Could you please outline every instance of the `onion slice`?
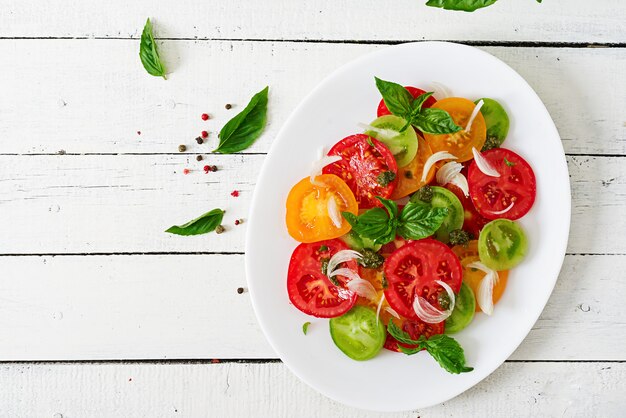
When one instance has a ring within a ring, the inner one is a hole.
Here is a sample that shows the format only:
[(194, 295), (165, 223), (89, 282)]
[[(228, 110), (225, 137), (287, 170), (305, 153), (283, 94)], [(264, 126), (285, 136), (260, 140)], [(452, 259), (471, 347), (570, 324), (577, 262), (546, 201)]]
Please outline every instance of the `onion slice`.
[(339, 264), (352, 260), (359, 260), (363, 257), (359, 252), (352, 250), (341, 250), (333, 255), (330, 259), (327, 268), (327, 274), (329, 278)]
[(396, 319), (400, 319), (400, 315), (392, 308), (390, 306), (386, 306), (388, 307), (385, 307), (385, 311), (387, 312), (396, 318)]
[(464, 193), (465, 197), (469, 197), (469, 188), (467, 179), (462, 173), (458, 173), (450, 182), (450, 184), (452, 184), (458, 187)]
[(376, 324), (378, 324), (380, 313), (385, 297), (384, 293), (383, 292), (380, 300), (377, 306), (376, 315)]
[(328, 201), (327, 206), (328, 213), (330, 218), (332, 222), (336, 228), (341, 228), (342, 222), (342, 217), (336, 202), (335, 198), (331, 196)]
[(466, 126), (465, 130), (466, 132), (470, 132), (473, 123), (480, 110), (484, 104), (484, 101), (481, 99), (476, 105), (474, 109)]
[(311, 168), (310, 177), (310, 182), (314, 185), (324, 187), (326, 183), (316, 181), (316, 176), (322, 175), (322, 169), (326, 166), (333, 163), (341, 160), (343, 158), (340, 156), (324, 156), (313, 163)]
[(457, 160), (457, 157), (445, 151), (439, 151), (430, 156), (426, 161), (424, 165), (421, 180), (424, 183), (428, 174), (433, 165), (440, 161), (449, 159), (453, 160)]
[[(372, 284), (368, 281), (359, 277), (358, 276), (349, 281), (346, 285), (348, 289), (356, 293), (358, 296), (366, 298), (373, 301), (377, 299), (377, 293), (375, 289)], [(336, 271), (343, 270), (345, 269), (339, 269)], [(354, 273), (351, 269), (350, 271)]]
[(507, 212), (513, 208), (514, 206), (514, 202), (511, 202), (509, 206), (506, 208), (502, 210), (498, 211), (490, 211), (489, 213), (493, 215), (501, 215)]
[(372, 131), (379, 135), (381, 139), (384, 139), (388, 140), (394, 138), (399, 135), (399, 132), (391, 129), (387, 129), (375, 127), (374, 126), (362, 123), (358, 123), (358, 126), (367, 131)]
[(490, 315), (493, 313), (494, 306), (493, 301), (493, 289), (499, 278), (497, 271), (490, 269), (481, 262), (473, 262), (466, 265), (466, 267), (478, 269), (486, 273), (479, 286), (477, 294), (477, 301), (480, 308), (485, 314)]
[(454, 161), (446, 162), (437, 172), (436, 177), (437, 182), (441, 185), (446, 185), (444, 184), (450, 183), (455, 176), (460, 173), (463, 168), (462, 164)]
[(452, 313), (455, 303), (455, 294), (449, 285), (443, 281), (437, 280), (436, 283), (443, 287), (447, 293), (450, 300), (450, 305), (447, 310), (441, 311), (428, 302), (425, 298), (419, 296), (414, 299), (413, 308), (419, 318), (423, 321), (429, 323), (438, 323), (447, 319)]
[(475, 162), (476, 162), (477, 166), (481, 172), (488, 176), (495, 177), (500, 177), (500, 174), (488, 161), (474, 146), (472, 150)]

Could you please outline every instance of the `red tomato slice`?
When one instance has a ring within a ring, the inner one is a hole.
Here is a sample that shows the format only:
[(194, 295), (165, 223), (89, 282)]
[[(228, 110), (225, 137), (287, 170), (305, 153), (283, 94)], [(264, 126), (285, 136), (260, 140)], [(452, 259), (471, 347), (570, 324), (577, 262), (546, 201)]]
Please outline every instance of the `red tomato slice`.
[[(400, 320), (393, 318), (395, 324), (401, 327), (402, 330), (408, 333), (411, 339), (417, 340), (422, 335), (428, 338), (433, 335), (443, 334), (444, 330), (444, 322), (434, 324), (430, 324), (422, 321), (418, 318), (412, 319), (406, 319)], [(399, 352), (398, 344), (406, 348), (416, 348), (416, 346), (400, 343), (388, 333), (384, 345), (385, 348), (392, 351)]]
[[(333, 174), (342, 178), (353, 192), (358, 204), (359, 209), (364, 209), (376, 206), (382, 206), (375, 196), (387, 198), (391, 195), (397, 183), (397, 165), (393, 155), (384, 144), (364, 134), (358, 134), (344, 138), (332, 147), (328, 154), (329, 156), (336, 155), (341, 156), (343, 160), (327, 165), (323, 170), (323, 174)], [(385, 185), (380, 183), (379, 175), (389, 171), (393, 172), (395, 176), (394, 180)]]
[(477, 166), (475, 160), (469, 167), (468, 181), (471, 200), (479, 213), (486, 218), (491, 219), (505, 218), (511, 220), (519, 219), (529, 211), (535, 201), (536, 191), (536, 181), (534, 173), (529, 164), (520, 156), (512, 151), (500, 148), (482, 152), (483, 157), (499, 172), (500, 177), (492, 177), (484, 174)]
[[(316, 317), (329, 318), (339, 316), (350, 310), (357, 300), (357, 295), (353, 292), (341, 287), (335, 286), (322, 271), (322, 262), (329, 259), (338, 251), (348, 249), (347, 245), (339, 239), (334, 239), (312, 243), (304, 243), (297, 246), (292, 255), (288, 272), (287, 287), (289, 298), (296, 308), (305, 313)], [(343, 267), (358, 271), (358, 265), (356, 261), (352, 260), (341, 264)], [(336, 276), (341, 284), (347, 280), (342, 276)]]
[(478, 239), (480, 232), (486, 224), (490, 222), (490, 220), (480, 215), (469, 197), (466, 197), (462, 190), (455, 185), (449, 183), (445, 187), (454, 193), (460, 201), (464, 209), (464, 217), (463, 230), (471, 233), (474, 239)]
[(399, 315), (409, 318), (418, 318), (412, 306), (415, 297), (419, 296), (423, 297), (434, 306), (441, 309), (438, 296), (442, 293), (446, 293), (445, 289), (435, 281), (440, 280), (448, 284), (456, 294), (460, 291), (462, 277), (462, 267), (458, 258), (446, 245), (433, 239), (424, 239), (410, 242), (393, 252), (386, 260), (384, 266), (384, 271), (388, 286), (384, 293), (389, 304)]
[[(377, 112), (378, 117), (391, 114), (383, 100), (381, 100), (378, 107)], [(425, 91), (415, 87), (410, 86), (406, 86), (405, 89), (415, 98), (425, 93)], [(428, 108), (435, 104), (437, 101), (432, 95), (423, 103), (423, 108)]]

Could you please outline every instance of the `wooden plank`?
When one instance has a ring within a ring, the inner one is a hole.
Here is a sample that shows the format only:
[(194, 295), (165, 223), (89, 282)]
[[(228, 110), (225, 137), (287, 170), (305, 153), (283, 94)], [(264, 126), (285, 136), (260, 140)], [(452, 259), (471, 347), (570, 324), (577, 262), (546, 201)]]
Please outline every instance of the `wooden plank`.
[[(288, 42), (168, 41), (163, 43), (162, 52), (172, 73), (167, 81), (146, 75), (137, 57), (138, 42), (118, 40), (2, 40), (0, 44), (0, 55), (11, 58), (0, 69), (0, 90), (6, 99), (0, 101), (0, 148), (2, 153), (55, 153), (61, 149), (71, 153), (175, 153), (179, 144), (187, 144), (192, 152), (213, 150), (219, 129), (257, 91), (266, 85), (271, 85), (269, 122), (266, 132), (248, 152), (267, 152), (272, 141), (291, 112), (319, 81), (343, 64), (366, 53), (386, 46), (366, 44), (295, 43)], [(626, 108), (625, 83), (622, 75), (626, 72), (626, 48), (529, 48), (489, 47), (484, 49), (505, 61), (524, 76), (543, 99), (557, 124), (567, 153), (626, 154), (626, 120), (621, 110)], [(207, 145), (197, 147), (193, 139), (206, 129), (212, 135)], [(558, 2), (549, 2), (539, 6), (523, 3), (524, 8), (551, 7)], [(205, 123), (199, 117), (205, 111), (215, 118)], [(224, 109), (225, 102), (237, 105), (230, 111)], [(46, 63), (46, 71), (41, 70), (41, 62)]]
[(218, 0), (199, 2), (179, 2), (173, 8), (169, 2), (128, 1), (116, 0), (93, 6), (79, 0), (68, 0), (61, 3), (51, 2), (43, 4), (34, 0), (4, 0), (0, 37), (139, 37), (146, 18), (150, 16), (156, 19), (159, 36), (171, 38), (270, 39), (381, 40), (431, 39), (444, 40), (575, 42), (625, 42), (626, 35), (622, 29), (626, 8), (622, 0), (585, 1), (579, 0), (545, 2), (540, 5), (535, 2), (502, 1), (491, 7), (472, 14), (444, 11), (424, 6), (425, 0), (396, 0), (391, 7), (377, 0), (362, 0), (356, 4), (348, 1), (320, 0), (310, 3), (295, 2), (287, 0), (232, 0), (226, 3)]
[[(237, 287), (246, 287), (242, 255), (198, 255), (152, 256), (126, 256), (0, 257), (0, 361), (31, 360), (179, 359), (246, 358), (275, 358), (276, 354), (266, 342), (253, 312), (248, 293), (238, 294)], [(511, 358), (518, 360), (626, 360), (626, 323), (626, 306), (622, 301), (626, 285), (615, 273), (626, 269), (626, 256), (567, 256), (556, 288), (544, 312), (527, 338)]]
[[(8, 239), (0, 240), (0, 254), (116, 253), (129, 252), (243, 252), (245, 225), (234, 226), (234, 219), (247, 218), (252, 191), (265, 155), (214, 155), (199, 163), (191, 155), (138, 155), (108, 156), (88, 155), (74, 156), (40, 155), (36, 156), (0, 156), (0, 229)], [(572, 187), (572, 223), (568, 252), (573, 253), (626, 253), (626, 241), (622, 233), (626, 227), (626, 221), (620, 209), (626, 201), (626, 166), (624, 157), (591, 157), (577, 156), (568, 158)], [(215, 207), (227, 210), (224, 222), (228, 230), (222, 235), (212, 234), (190, 237), (180, 237), (162, 232), (169, 226), (186, 222)], [(219, 171), (207, 174), (201, 171), (205, 163), (218, 165)], [(238, 198), (229, 194), (235, 189), (241, 192)], [(183, 168), (194, 170), (188, 175), (183, 175)]]
[[(284, 417), (303, 416), (310, 417), (367, 418), (380, 417), (379, 413), (353, 409), (326, 398), (301, 382), (281, 364), (226, 364), (39, 364), (33, 365), (11, 364), (0, 366), (0, 413), (4, 416), (59, 417), (170, 417), (218, 416), (223, 417)], [(575, 417), (581, 416), (604, 417), (622, 416), (626, 402), (623, 395), (623, 383), (626, 378), (626, 363), (506, 363), (483, 382), (452, 400), (426, 410), (386, 414), (390, 418), (414, 418), (418, 416), (431, 418), (456, 416)]]

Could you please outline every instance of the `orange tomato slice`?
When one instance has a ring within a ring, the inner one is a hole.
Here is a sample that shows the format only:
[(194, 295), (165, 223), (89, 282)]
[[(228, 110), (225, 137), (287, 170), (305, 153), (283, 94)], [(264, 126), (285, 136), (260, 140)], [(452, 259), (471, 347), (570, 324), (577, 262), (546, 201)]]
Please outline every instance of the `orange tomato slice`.
[(432, 153), (431, 149), (427, 142), (418, 134), (418, 151), (416, 155), (410, 163), (403, 167), (398, 168), (398, 182), (395, 188), (389, 199), (396, 200), (409, 195), (431, 181), (435, 174), (435, 167), (431, 168), (428, 174), (425, 183), (421, 181), (424, 165)]
[(457, 157), (456, 161), (461, 162), (467, 161), (473, 158), (472, 148), (476, 148), (479, 152), (482, 148), (486, 139), (486, 124), (484, 118), (480, 112), (476, 115), (469, 132), (464, 130), (476, 105), (470, 100), (463, 98), (447, 98), (439, 101), (431, 107), (444, 110), (448, 112), (456, 124), (460, 126), (462, 130), (452, 134), (443, 134), (439, 135), (425, 134), (425, 138), (430, 146), (433, 153), (441, 151), (446, 151)]
[[(460, 245), (455, 246), (451, 249), (460, 259), (463, 270), (463, 281), (469, 285), (475, 295), (477, 295), (479, 286), (485, 274), (483, 271), (466, 267), (469, 264), (476, 261), (480, 261), (478, 254), (478, 240), (473, 240), (469, 242), (467, 247)], [(493, 291), (493, 303), (496, 304), (500, 299), (506, 287), (508, 276), (508, 270), (498, 271), (499, 280), (495, 285)], [(480, 308), (476, 302), (476, 311), (480, 313)]]
[(315, 177), (315, 184), (311, 183), (309, 176), (303, 179), (294, 186), (289, 193), (286, 204), (286, 223), (289, 234), (299, 242), (309, 243), (341, 237), (352, 228), (347, 221), (341, 217), (341, 223), (339, 227), (334, 224), (328, 210), (328, 203), (330, 199), (334, 199), (339, 213), (346, 211), (356, 215), (359, 211), (354, 195), (346, 183), (336, 175), (328, 174)]

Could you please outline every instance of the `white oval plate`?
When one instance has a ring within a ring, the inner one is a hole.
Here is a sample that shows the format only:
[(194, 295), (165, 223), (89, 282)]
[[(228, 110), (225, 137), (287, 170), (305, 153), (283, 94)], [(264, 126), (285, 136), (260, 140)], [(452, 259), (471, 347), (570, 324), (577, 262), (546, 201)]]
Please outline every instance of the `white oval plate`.
[[(522, 77), (504, 63), (487, 53), (473, 47), (441, 42), (421, 42), (388, 47), (365, 56), (344, 66), (323, 81), (294, 111), (275, 140), (259, 177), (251, 207), (246, 246), (246, 271), (252, 302), (265, 335), (284, 363), (302, 380), (326, 396), (348, 405), (369, 410), (394, 411), (422, 408), (443, 402), (465, 391), (489, 375), (511, 355), (529, 332), (541, 313), (553, 289), (564, 258), (569, 231), (571, 203), (568, 172), (560, 137), (543, 103)], [(504, 146), (522, 155), (534, 169), (537, 180), (537, 196), (534, 208), (520, 221), (528, 236), (530, 247), (528, 256), (522, 264), (511, 271), (506, 291), (491, 317), (479, 313), (470, 326), (455, 336), (464, 348), (468, 365), (475, 367), (473, 372), (457, 375), (447, 374), (425, 351), (411, 357), (383, 350), (375, 359), (364, 362), (353, 361), (338, 350), (330, 338), (327, 319), (316, 319), (303, 314), (290, 304), (286, 289), (286, 278), (290, 256), (297, 243), (288, 235), (285, 224), (285, 201), (291, 187), (302, 178), (309, 176), (310, 167), (322, 146), (328, 148), (343, 137), (360, 132), (357, 122), (367, 123), (375, 118), (380, 95), (375, 86), (374, 76), (402, 84), (427, 88), (431, 82), (443, 83), (455, 95), (472, 99), (491, 96), (504, 105), (511, 119), (510, 131)], [(302, 334), (302, 323), (311, 321), (307, 336)]]

